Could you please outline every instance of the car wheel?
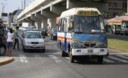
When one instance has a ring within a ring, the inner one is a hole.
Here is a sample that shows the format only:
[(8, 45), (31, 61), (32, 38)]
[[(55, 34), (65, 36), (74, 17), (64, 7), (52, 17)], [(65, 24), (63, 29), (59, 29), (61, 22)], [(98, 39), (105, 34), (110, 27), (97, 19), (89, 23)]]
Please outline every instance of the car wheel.
[(41, 50), (42, 53), (46, 52), (45, 51), (45, 46), (44, 49)]
[(23, 45), (23, 52), (27, 52), (27, 48), (26, 50), (24, 47)]
[(2, 46), (0, 49), (0, 55), (2, 55), (2, 56), (6, 54), (6, 50), (5, 47)]

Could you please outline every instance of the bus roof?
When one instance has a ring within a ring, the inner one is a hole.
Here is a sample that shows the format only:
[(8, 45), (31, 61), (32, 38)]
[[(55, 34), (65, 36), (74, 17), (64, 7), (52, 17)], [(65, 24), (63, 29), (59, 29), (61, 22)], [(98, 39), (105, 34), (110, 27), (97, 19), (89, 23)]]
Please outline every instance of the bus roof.
[(86, 8), (74, 8), (67, 10), (63, 12), (62, 13), (60, 17), (60, 18), (69, 16), (76, 15), (77, 15), (79, 11), (94, 11), (98, 13), (98, 15), (102, 15), (101, 14), (97, 8), (88, 8), (84, 7)]

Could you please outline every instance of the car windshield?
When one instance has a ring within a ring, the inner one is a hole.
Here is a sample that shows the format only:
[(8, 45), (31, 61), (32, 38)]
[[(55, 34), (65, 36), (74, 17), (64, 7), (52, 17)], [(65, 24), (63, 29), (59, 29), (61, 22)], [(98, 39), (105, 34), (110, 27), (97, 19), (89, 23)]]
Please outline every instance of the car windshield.
[(41, 34), (39, 33), (41, 32), (26, 32), (25, 34), (25, 38), (42, 38)]
[(100, 16), (84, 16), (86, 17), (80, 16), (75, 16), (74, 20), (75, 18), (74, 23), (74, 28), (75, 26), (74, 32), (78, 32), (87, 33), (91, 33), (104, 32), (104, 25), (103, 21)]
[(52, 31), (52, 32), (56, 33), (54, 32), (57, 32), (57, 28), (53, 28)]

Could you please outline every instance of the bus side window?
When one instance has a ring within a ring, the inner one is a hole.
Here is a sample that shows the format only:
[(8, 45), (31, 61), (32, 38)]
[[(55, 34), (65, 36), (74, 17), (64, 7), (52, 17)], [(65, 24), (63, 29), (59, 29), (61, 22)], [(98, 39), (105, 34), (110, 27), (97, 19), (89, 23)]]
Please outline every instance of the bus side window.
[(58, 25), (58, 31), (60, 31), (61, 25), (61, 20), (60, 18)]
[(67, 25), (68, 19), (66, 17), (64, 20), (64, 31), (67, 31), (67, 27), (68, 23)]
[(68, 22), (69, 23), (68, 30), (70, 32), (72, 32), (74, 28), (73, 22), (73, 18), (70, 18)]
[(64, 27), (64, 23), (63, 19), (60, 19), (59, 28), (58, 29), (61, 33), (63, 31)]
[(73, 29), (73, 22), (71, 21), (69, 21), (69, 24), (68, 31), (72, 31)]
[(63, 31), (61, 32), (66, 31), (67, 22), (66, 18), (62, 18), (61, 23), (60, 31)]

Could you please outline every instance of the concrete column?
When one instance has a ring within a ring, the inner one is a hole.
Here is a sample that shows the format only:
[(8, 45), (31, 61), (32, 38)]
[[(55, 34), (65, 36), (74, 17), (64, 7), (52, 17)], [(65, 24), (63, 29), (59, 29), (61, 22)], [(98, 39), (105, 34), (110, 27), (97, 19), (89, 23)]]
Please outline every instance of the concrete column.
[(32, 20), (30, 17), (26, 19), (29, 24), (29, 26), (35, 26), (35, 22), (36, 21)]
[[(56, 14), (49, 11), (42, 11), (41, 14), (47, 18), (48, 18), (47, 21), (47, 26), (49, 26), (51, 28), (56, 26), (56, 17), (60, 16)], [(47, 28), (48, 30), (48, 27)]]
[(47, 18), (44, 18), (42, 19), (41, 28), (47, 29), (48, 23), (47, 22)]
[(32, 14), (34, 15), (31, 15), (31, 19), (35, 21), (35, 24), (34, 27), (35, 25), (37, 29), (40, 29), (41, 27), (41, 23), (42, 23), (40, 18), (38, 18), (37, 19), (36, 14)]
[(56, 18), (54, 17), (52, 18), (48, 18), (48, 24), (50, 28), (56, 27)]
[(36, 21), (35, 24), (36, 28), (39, 29), (41, 28), (41, 21)]
[(37, 13), (36, 16), (38, 18), (38, 22), (40, 23), (37, 23), (41, 25), (39, 25), (40, 27), (38, 28), (42, 28), (47, 29), (47, 24), (48, 26), (47, 21), (48, 18), (44, 16), (39, 13)]

